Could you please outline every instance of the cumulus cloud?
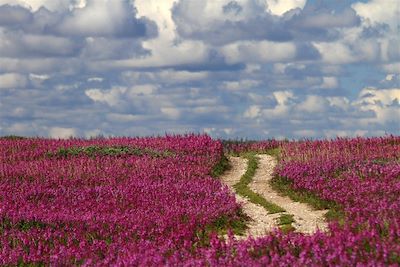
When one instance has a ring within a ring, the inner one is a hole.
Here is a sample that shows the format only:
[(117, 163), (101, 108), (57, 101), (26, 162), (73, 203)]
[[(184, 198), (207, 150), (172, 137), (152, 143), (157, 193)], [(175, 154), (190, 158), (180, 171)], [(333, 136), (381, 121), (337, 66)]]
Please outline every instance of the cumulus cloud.
[(358, 15), (362, 17), (367, 24), (384, 23), (390, 26), (392, 30), (397, 31), (397, 27), (399, 26), (400, 8), (399, 2), (396, 0), (388, 0), (382, 1), (376, 0), (372, 0), (367, 2), (357, 2), (352, 4), (352, 8), (356, 11)]
[(116, 87), (106, 91), (105, 91), (98, 89), (89, 89), (85, 91), (85, 94), (91, 99), (96, 102), (101, 102), (106, 103), (111, 106), (116, 106), (120, 101), (121, 97), (127, 90), (127, 88), (123, 87)]
[(306, 4), (306, 0), (266, 0), (268, 9), (272, 14), (277, 15), (281, 15), (293, 9), (300, 8), (300, 9), (304, 8), (305, 4)]
[(92, 0), (88, 0), (83, 8), (78, 8), (74, 9), (64, 17), (56, 29), (62, 34), (65, 35), (90, 36), (114, 36), (118, 37), (139, 36), (146, 36), (149, 32), (154, 35), (156, 30), (155, 27), (150, 28), (151, 25), (149, 20), (143, 19), (137, 19), (134, 17), (135, 13), (134, 7), (127, 1)]

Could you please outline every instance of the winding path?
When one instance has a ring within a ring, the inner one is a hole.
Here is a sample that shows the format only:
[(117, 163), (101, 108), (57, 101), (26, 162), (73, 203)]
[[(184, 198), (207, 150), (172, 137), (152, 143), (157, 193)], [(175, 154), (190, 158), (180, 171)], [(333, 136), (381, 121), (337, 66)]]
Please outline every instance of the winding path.
[[(262, 195), (267, 200), (278, 205), (287, 211), (286, 213), (293, 214), (295, 222), (292, 224), (297, 232), (308, 234), (315, 233), (319, 228), (322, 232), (327, 230), (327, 224), (323, 217), (327, 210), (314, 210), (306, 204), (292, 201), (290, 198), (281, 196), (270, 187), (269, 182), (272, 178), (273, 170), (277, 163), (275, 158), (269, 155), (258, 155), (260, 161), (252, 182), (249, 185), (250, 189)], [(282, 213), (269, 214), (264, 208), (251, 202), (248, 199), (236, 194), (236, 199), (242, 203), (244, 212), (253, 220), (248, 224), (249, 228), (243, 236), (236, 238), (247, 238), (248, 236), (259, 237), (272, 230), (277, 227), (277, 219)], [(247, 167), (247, 159), (236, 157), (229, 157), (232, 168), (220, 177), (223, 183), (229, 186), (234, 193), (233, 185), (237, 183), (245, 172)]]
[[(275, 219), (279, 216), (275, 214), (270, 214), (262, 207), (253, 203), (248, 199), (241, 196), (235, 193), (236, 198), (238, 202), (242, 203), (243, 210), (245, 214), (249, 216), (252, 220), (248, 224), (248, 228), (244, 236), (236, 236), (237, 239), (244, 239), (248, 237), (248, 236), (259, 237), (264, 235), (268, 232), (272, 231), (272, 229), (276, 227)], [(239, 182), (242, 175), (246, 172), (247, 166), (247, 159), (238, 157), (228, 157), (231, 165), (231, 169), (225, 172), (220, 178), (224, 184), (228, 185), (232, 192), (235, 192), (233, 185)]]

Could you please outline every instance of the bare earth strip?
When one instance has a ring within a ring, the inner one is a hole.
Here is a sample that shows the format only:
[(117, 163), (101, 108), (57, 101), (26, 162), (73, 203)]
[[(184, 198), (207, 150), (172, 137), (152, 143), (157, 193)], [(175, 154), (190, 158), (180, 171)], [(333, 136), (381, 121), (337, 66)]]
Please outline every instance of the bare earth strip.
[(295, 223), (291, 224), (295, 227), (297, 232), (309, 234), (316, 232), (318, 228), (322, 231), (327, 231), (328, 227), (323, 215), (328, 211), (326, 210), (315, 210), (306, 204), (298, 202), (293, 202), (290, 198), (281, 196), (277, 192), (273, 190), (269, 184), (269, 182), (272, 178), (274, 169), (277, 163), (275, 158), (269, 155), (257, 155), (260, 159), (259, 164), (252, 182), (249, 186), (253, 191), (262, 195), (265, 199), (278, 205), (294, 216)]
[[(237, 239), (245, 239), (251, 236), (256, 238), (257, 237), (264, 236), (267, 232), (271, 232), (275, 228), (277, 227), (275, 220), (280, 214), (270, 214), (262, 207), (251, 202), (248, 199), (236, 194), (235, 195), (238, 202), (242, 203), (243, 210), (245, 214), (249, 216), (252, 220), (248, 224), (248, 228), (244, 236), (236, 236)], [(234, 192), (233, 185), (239, 182), (242, 175), (246, 172), (247, 166), (247, 159), (242, 158), (238, 157), (230, 157), (229, 159), (232, 168), (224, 173), (220, 178), (224, 184), (228, 185), (230, 189)]]

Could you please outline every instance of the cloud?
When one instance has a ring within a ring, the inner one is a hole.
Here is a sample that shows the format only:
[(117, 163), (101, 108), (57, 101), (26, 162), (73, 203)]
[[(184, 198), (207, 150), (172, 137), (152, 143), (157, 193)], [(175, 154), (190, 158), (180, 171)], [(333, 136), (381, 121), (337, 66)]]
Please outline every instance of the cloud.
[(27, 76), (16, 73), (7, 73), (3, 74), (0, 74), (0, 89), (12, 89), (21, 88), (25, 87), (28, 83), (28, 81)]
[(324, 112), (325, 110), (326, 105), (327, 107), (328, 102), (326, 99), (320, 96), (314, 95), (308, 95), (305, 100), (297, 105), (297, 107), (298, 111), (303, 112), (307, 112), (311, 113), (318, 112)]
[(115, 87), (107, 91), (105, 91), (98, 89), (87, 89), (85, 92), (86, 96), (87, 96), (94, 101), (97, 102), (107, 103), (110, 106), (116, 106), (120, 101), (121, 97), (127, 90), (127, 88), (123, 87)]
[(263, 63), (270, 62), (287, 61), (295, 58), (296, 54), (296, 46), (292, 43), (278, 43), (266, 41), (254, 42), (250, 42), (239, 42), (224, 46), (221, 50), (226, 59), (228, 63), (236, 63), (246, 61), (252, 63)]
[[(35, 9), (30, 9), (26, 7), (5, 5), (0, 6), (0, 24), (12, 30), (18, 29), (26, 33), (37, 34), (45, 34), (58, 35), (70, 37), (112, 37), (117, 38), (121, 37), (125, 38), (129, 37), (140, 38), (156, 37), (157, 33), (157, 27), (153, 22), (146, 18), (137, 18), (135, 9), (129, 0), (123, 0), (115, 2), (108, 0), (88, 0), (79, 4), (75, 1), (58, 0), (60, 1), (44, 1)], [(58, 2), (61, 5), (53, 5)], [(51, 8), (53, 7), (62, 7), (60, 8)]]
[(26, 23), (30, 23), (33, 18), (32, 14), (26, 9), (22, 7), (18, 6), (5, 5), (1, 6), (0, 4), (0, 26), (9, 26), (14, 27), (17, 25), (25, 24)]
[(77, 131), (73, 128), (55, 127), (53, 127), (49, 129), (49, 136), (53, 138), (59, 138), (64, 139), (76, 136)]
[(247, 90), (261, 85), (261, 82), (256, 80), (241, 80), (239, 81), (228, 81), (224, 82), (221, 88), (232, 91)]
[(318, 50), (321, 55), (323, 61), (330, 64), (346, 64), (356, 62), (357, 60), (353, 53), (352, 49), (346, 44), (341, 42), (314, 42), (313, 44)]
[[(302, 41), (307, 41), (311, 40), (322, 41), (334, 40), (340, 38), (340, 30), (343, 28), (359, 26), (360, 18), (352, 8), (348, 7), (342, 10), (337, 11), (326, 9), (317, 9), (313, 7), (305, 7), (305, 1), (259, 1), (253, 0), (231, 1), (225, 0), (223, 1), (180, 1), (175, 4), (173, 10), (173, 18), (180, 36), (195, 40), (202, 40), (213, 45), (223, 45), (243, 40), (257, 41), (266, 40), (276, 42), (285, 42), (297, 40)], [(190, 15), (196, 11), (196, 16)]]
[[(272, 14), (267, 12), (266, 2), (249, 0), (250, 1), (195, 1), (180, 1), (174, 5), (173, 11), (173, 19), (177, 26), (177, 30), (180, 36), (187, 38), (206, 41), (215, 45), (221, 45), (241, 40), (262, 40), (264, 39), (274, 41), (288, 41), (292, 39), (291, 35), (276, 18)], [(190, 15), (196, 11), (196, 16)]]
[(347, 8), (338, 13), (339, 12), (332, 12), (326, 11), (314, 12), (317, 11), (310, 8), (305, 10), (297, 15), (296, 14), (290, 23), (292, 23), (294, 27), (297, 27), (305, 29), (327, 29), (332, 28), (353, 27), (359, 25), (360, 21), (354, 10), (350, 8)]
[(5, 31), (0, 29), (0, 57), (13, 57), (17, 58), (30, 57), (43, 57), (54, 56), (52, 57), (60, 56), (64, 57), (76, 55), (79, 51), (80, 45), (67, 38), (61, 37), (29, 34), (25, 34), (20, 31)]
[(360, 16), (364, 19), (365, 23), (369, 24), (380, 23), (384, 23), (390, 26), (393, 31), (397, 31), (398, 23), (399, 23), (398, 19), (400, 16), (400, 6), (398, 0), (388, 0), (382, 1), (376, 0), (372, 0), (366, 3), (358, 2), (351, 5), (351, 6), (357, 13)]
[(267, 3), (268, 9), (272, 14), (277, 15), (281, 15), (293, 9), (300, 8), (300, 9), (304, 8), (305, 4), (306, 4), (306, 0), (268, 0), (266, 1)]
[(134, 6), (133, 6), (127, 1), (92, 0), (87, 0), (86, 5), (82, 8), (76, 8), (66, 15), (57, 27), (58, 32), (64, 35), (89, 36), (94, 37), (98, 36), (133, 37), (143, 37), (148, 34), (153, 35), (156, 33), (156, 27), (150, 23), (150, 21), (146, 19), (136, 19)]

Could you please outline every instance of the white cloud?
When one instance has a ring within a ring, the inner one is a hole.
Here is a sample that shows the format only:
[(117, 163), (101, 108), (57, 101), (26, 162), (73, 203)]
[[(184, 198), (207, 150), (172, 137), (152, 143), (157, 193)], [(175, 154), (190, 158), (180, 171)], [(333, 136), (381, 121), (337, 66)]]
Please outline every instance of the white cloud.
[(323, 80), (321, 85), (320, 88), (327, 89), (337, 88), (339, 85), (338, 79), (335, 77), (323, 77), (322, 80)]
[(356, 58), (355, 58), (352, 50), (346, 44), (339, 42), (313, 42), (313, 44), (318, 50), (322, 57), (322, 60), (327, 63), (332, 64), (343, 64), (352, 63), (356, 61)]
[(126, 114), (112, 113), (110, 113), (106, 115), (107, 119), (112, 122), (118, 122), (125, 123), (129, 122), (140, 121), (146, 119), (146, 116), (142, 115)]
[(327, 104), (327, 103), (326, 99), (320, 96), (314, 95), (308, 95), (304, 101), (297, 105), (297, 109), (302, 112), (311, 112), (309, 113), (318, 112), (322, 112), (324, 111)]
[(350, 106), (350, 100), (348, 98), (344, 97), (328, 97), (327, 100), (331, 106), (340, 108), (340, 109), (344, 110), (348, 110), (348, 109)]
[(251, 105), (244, 113), (244, 118), (249, 118), (253, 119), (259, 117), (261, 114), (261, 110), (260, 106), (256, 105)]
[(306, 0), (266, 0), (270, 12), (276, 15), (281, 15), (288, 11), (292, 9), (299, 8), (303, 9), (306, 3)]
[(188, 40), (178, 39), (176, 32), (176, 26), (172, 18), (171, 10), (176, 0), (165, 0), (161, 1), (155, 0), (137, 0), (135, 3), (138, 18), (142, 16), (147, 17), (156, 23), (159, 30), (156, 38), (143, 41), (143, 48), (151, 51), (151, 55), (138, 58), (129, 58), (124, 60), (120, 60), (99, 62), (95, 64), (89, 64), (92, 69), (99, 69), (118, 67), (130, 68), (131, 67), (163, 67), (174, 66), (193, 63), (200, 63), (207, 60), (209, 51), (206, 45), (201, 42)]
[(287, 103), (290, 100), (295, 98), (293, 92), (289, 91), (276, 91), (278, 92), (274, 92), (273, 94), (276, 99), (276, 101), (279, 103), (277, 104), (283, 105)]
[(0, 89), (4, 89), (8, 88), (9, 89), (22, 88), (26, 86), (28, 82), (27, 76), (16, 73), (6, 73), (4, 74), (0, 74)]
[(289, 91), (277, 91), (273, 93), (273, 95), (277, 103), (277, 105), (273, 108), (268, 108), (262, 109), (260, 117), (271, 120), (276, 119), (283, 118), (289, 115), (293, 107), (293, 103), (291, 103), (295, 98), (293, 92)]
[(399, 0), (372, 0), (366, 3), (359, 2), (352, 4), (352, 8), (357, 12), (357, 14), (365, 19), (367, 23), (384, 23), (389, 24), (393, 31), (397, 31), (397, 27), (399, 26), (400, 8)]
[(400, 89), (395, 88), (389, 89), (364, 88), (359, 94), (359, 102), (361, 102), (374, 105), (378, 102), (382, 103), (384, 105), (388, 105), (392, 104), (392, 102), (396, 100), (400, 102)]
[(145, 84), (143, 85), (139, 85), (131, 87), (128, 94), (129, 96), (134, 97), (137, 95), (151, 95), (157, 92), (157, 87), (153, 84)]
[(242, 80), (236, 81), (226, 81), (222, 84), (221, 88), (231, 91), (235, 91), (246, 90), (259, 86), (261, 83), (261, 81), (246, 79)]
[(123, 94), (127, 91), (127, 87), (114, 87), (109, 90), (105, 91), (98, 89), (89, 89), (85, 90), (85, 95), (89, 97), (91, 99), (96, 102), (101, 102), (106, 103), (110, 106), (116, 106), (121, 100)]
[(83, 8), (74, 9), (71, 16), (66, 17), (58, 29), (64, 34), (69, 35), (96, 36), (106, 36), (113, 35), (124, 26), (130, 15), (133, 17), (133, 7), (125, 4), (127, 2), (121, 1), (97, 0), (89, 0)]
[(104, 80), (104, 78), (98, 77), (90, 77), (92, 78), (88, 78), (87, 81), (90, 82), (103, 82)]
[(394, 79), (395, 75), (393, 74), (388, 74), (385, 78), (385, 80), (390, 81), (392, 81)]
[(375, 123), (377, 124), (384, 125), (389, 122), (397, 123), (400, 128), (400, 89), (395, 88), (391, 89), (364, 88), (360, 93), (357, 100), (353, 104), (361, 110), (364, 111), (372, 111), (376, 114), (374, 118), (368, 118), (360, 120), (360, 123), (365, 126), (371, 123)]
[(180, 117), (181, 113), (179, 109), (174, 107), (163, 107), (159, 110), (169, 118), (174, 119), (178, 119)]
[(0, 5), (5, 4), (19, 5), (30, 9), (33, 11), (37, 11), (39, 8), (44, 7), (52, 11), (60, 11), (67, 10), (76, 6), (77, 7), (81, 6), (82, 7), (85, 1), (79, 0), (78, 1), (74, 0), (0, 0)]
[(397, 63), (384, 64), (382, 67), (386, 72), (391, 73), (395, 73), (400, 74), (400, 62), (395, 62)]
[(185, 83), (195, 81), (200, 81), (206, 79), (210, 74), (206, 71), (191, 72), (189, 71), (178, 71), (171, 69), (165, 69), (158, 71), (126, 71), (121, 74), (121, 78), (125, 81), (131, 83), (143, 83), (143, 80), (152, 82), (157, 83), (174, 84)]
[(53, 127), (49, 129), (49, 136), (52, 138), (59, 138), (64, 139), (76, 136), (77, 134), (77, 132), (75, 128), (54, 127)]

